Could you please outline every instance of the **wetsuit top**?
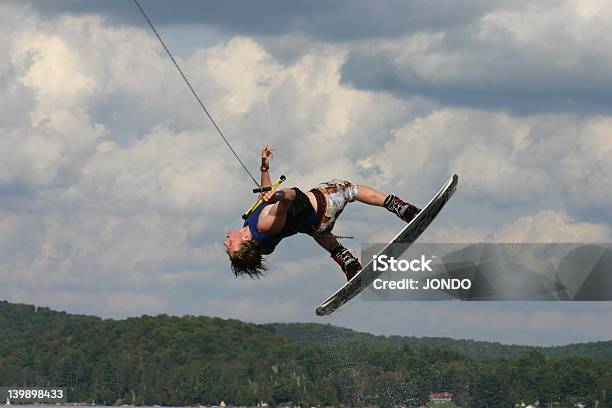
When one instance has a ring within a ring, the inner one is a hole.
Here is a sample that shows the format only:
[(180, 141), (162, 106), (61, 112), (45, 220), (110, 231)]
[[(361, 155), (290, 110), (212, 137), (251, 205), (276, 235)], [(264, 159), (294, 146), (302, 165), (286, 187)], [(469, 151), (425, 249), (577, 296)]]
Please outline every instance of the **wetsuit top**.
[(260, 205), (245, 221), (244, 226), (248, 226), (251, 233), (254, 239), (260, 242), (266, 255), (272, 253), (277, 245), (283, 238), (291, 236), (299, 232), (309, 234), (313, 232), (313, 225), (317, 223), (319, 219), (307, 195), (297, 188), (293, 187), (297, 195), (288, 208), (285, 224), (280, 232), (272, 236), (268, 236), (257, 230), (257, 225), (260, 214), (264, 207), (273, 203), (267, 202)]

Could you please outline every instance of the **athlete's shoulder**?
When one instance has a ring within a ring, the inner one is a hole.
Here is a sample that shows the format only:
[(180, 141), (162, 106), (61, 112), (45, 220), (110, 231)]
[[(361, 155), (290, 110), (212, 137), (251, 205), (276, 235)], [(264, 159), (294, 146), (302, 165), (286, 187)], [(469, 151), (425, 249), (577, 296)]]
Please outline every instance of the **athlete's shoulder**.
[(260, 233), (267, 234), (274, 233), (275, 222), (277, 217), (276, 210), (278, 206), (278, 203), (274, 203), (272, 204), (268, 204), (260, 213), (257, 221), (256, 228)]

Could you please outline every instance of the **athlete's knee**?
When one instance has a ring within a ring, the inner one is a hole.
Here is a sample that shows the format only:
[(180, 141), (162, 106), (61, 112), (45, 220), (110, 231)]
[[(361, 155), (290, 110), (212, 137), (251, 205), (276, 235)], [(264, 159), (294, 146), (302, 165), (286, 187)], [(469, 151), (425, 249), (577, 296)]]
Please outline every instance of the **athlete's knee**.
[(342, 188), (346, 202), (353, 202), (358, 199), (358, 185), (354, 184), (349, 181), (344, 180), (339, 182), (339, 183), (342, 187)]

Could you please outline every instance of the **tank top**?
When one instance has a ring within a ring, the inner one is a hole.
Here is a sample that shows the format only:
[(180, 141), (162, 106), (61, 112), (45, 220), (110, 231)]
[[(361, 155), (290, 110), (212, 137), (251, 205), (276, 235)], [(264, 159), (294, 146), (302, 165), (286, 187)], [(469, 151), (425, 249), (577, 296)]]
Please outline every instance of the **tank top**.
[(262, 246), (266, 255), (272, 253), (280, 241), (284, 238), (300, 233), (305, 233), (310, 234), (314, 231), (312, 226), (318, 222), (318, 217), (307, 195), (297, 188), (292, 188), (296, 192), (296, 196), (287, 210), (286, 222), (281, 231), (274, 235), (268, 236), (257, 230), (257, 225), (262, 209), (274, 203), (263, 203), (244, 221), (244, 226), (248, 226), (253, 238), (259, 242)]

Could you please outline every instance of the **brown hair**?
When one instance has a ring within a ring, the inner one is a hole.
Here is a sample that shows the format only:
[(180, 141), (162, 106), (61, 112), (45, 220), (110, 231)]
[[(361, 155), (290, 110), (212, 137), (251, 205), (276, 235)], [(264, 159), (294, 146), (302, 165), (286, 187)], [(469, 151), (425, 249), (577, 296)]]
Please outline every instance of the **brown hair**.
[(255, 238), (241, 243), (239, 249), (233, 253), (229, 254), (232, 270), (235, 276), (246, 275), (252, 278), (258, 278), (262, 277), (267, 268), (263, 254), (263, 249), (260, 243)]

